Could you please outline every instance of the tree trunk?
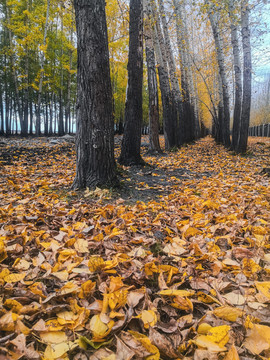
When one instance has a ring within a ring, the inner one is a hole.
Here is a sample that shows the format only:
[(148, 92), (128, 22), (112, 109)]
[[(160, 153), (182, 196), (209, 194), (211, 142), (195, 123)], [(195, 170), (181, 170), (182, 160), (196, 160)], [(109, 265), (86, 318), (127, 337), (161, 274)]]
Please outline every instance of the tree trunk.
[(180, 60), (181, 74), (182, 97), (183, 103), (183, 112), (185, 124), (184, 123), (185, 134), (184, 141), (187, 142), (192, 141), (199, 136), (200, 128), (199, 121), (196, 108), (196, 98), (195, 89), (192, 71), (192, 64), (188, 29), (186, 20), (187, 16), (186, 7), (186, 0), (174, 0), (174, 13), (176, 22), (177, 38), (177, 42)]
[(1, 136), (4, 135), (4, 114), (3, 97), (3, 92), (2, 85), (0, 85), (0, 116), (1, 120), (0, 125), (1, 123), (0, 128), (0, 134)]
[(162, 34), (158, 17), (156, 11), (155, 5), (149, 0), (147, 0), (147, 4), (151, 7), (153, 21), (152, 28), (152, 37), (154, 40), (155, 51), (157, 58), (158, 67), (159, 83), (160, 87), (162, 104), (163, 116), (163, 126), (165, 142), (165, 149), (169, 150), (177, 145), (176, 138), (177, 138), (177, 134), (175, 130), (175, 109), (174, 105), (170, 86), (170, 82), (167, 65), (165, 57), (166, 57), (163, 35)]
[[(62, 13), (63, 9), (61, 8), (61, 13), (60, 17), (61, 25), (61, 42), (60, 61), (60, 80), (59, 99), (59, 117), (58, 130), (58, 134), (59, 136), (63, 136), (64, 134), (64, 110), (63, 101), (64, 103), (63, 94), (63, 75), (64, 77), (63, 70), (63, 15)], [(62, 5), (60, 5), (61, 6), (62, 8)]]
[(8, 33), (9, 37), (10, 55), (10, 64), (11, 66), (15, 92), (14, 105), (17, 109), (19, 116), (20, 125), (21, 129), (21, 134), (26, 136), (24, 120), (21, 103), (20, 102), (20, 96), (19, 92), (17, 75), (16, 70), (15, 57), (13, 52), (13, 48), (12, 33), (10, 27), (10, 21), (9, 10), (7, 7), (6, 12), (7, 20), (9, 27)]
[[(35, 132), (38, 137), (41, 133), (41, 118), (40, 114), (41, 110), (41, 100), (43, 84), (44, 72), (44, 68), (45, 56), (44, 51), (41, 51), (40, 73), (39, 87), (38, 94), (38, 98), (36, 110), (36, 127)], [(43, 44), (45, 47), (46, 43), (48, 26), (49, 20), (50, 0), (47, 0), (46, 20), (45, 24), (43, 40)]]
[(44, 106), (45, 110), (45, 114), (44, 129), (44, 135), (47, 136), (48, 136), (48, 126), (49, 122), (48, 107), (48, 92), (46, 92), (45, 97), (45, 102)]
[(128, 75), (128, 81), (127, 96), (125, 108), (125, 122), (124, 133), (121, 148), (121, 154), (119, 158), (119, 163), (126, 166), (144, 164), (140, 154), (142, 117), (143, 117), (142, 106), (142, 95), (143, 73), (143, 7), (142, 0), (130, 0), (130, 13), (129, 44)]
[(105, 0), (74, 0), (77, 35), (78, 61), (78, 72), (77, 79), (78, 83), (77, 110), (76, 166), (76, 176), (73, 183), (73, 188), (92, 188), (96, 186), (110, 186), (116, 184), (116, 169), (114, 157), (114, 142), (113, 125), (112, 102), (112, 93), (110, 77), (109, 58), (108, 42), (105, 7)]
[(227, 77), (225, 67), (225, 62), (222, 37), (220, 36), (219, 21), (217, 10), (213, 6), (209, 4), (209, 0), (205, 0), (205, 2), (208, 6), (208, 15), (211, 25), (217, 54), (217, 58), (219, 69), (219, 73), (221, 78), (222, 84), (222, 89), (223, 105), (224, 113), (222, 131), (223, 129), (223, 139), (222, 141), (225, 146), (228, 147), (230, 146), (230, 115), (228, 85)]
[(236, 151), (237, 147), (240, 135), (241, 106), (242, 100), (242, 78), (241, 65), (239, 44), (238, 37), (238, 31), (237, 20), (235, 17), (234, 11), (235, 9), (234, 0), (229, 0), (229, 12), (231, 24), (230, 23), (231, 31), (231, 41), (233, 49), (234, 76), (235, 90), (235, 94), (233, 122), (232, 139), (232, 149)]
[[(68, 133), (68, 132), (71, 133), (71, 104), (71, 71), (72, 67), (73, 51), (71, 48), (69, 51), (69, 69), (68, 74), (67, 93), (67, 100), (65, 112), (66, 116), (66, 121), (65, 132)], [(71, 24), (71, 44), (73, 47), (73, 24)]]
[(242, 0), (241, 5), (241, 31), (242, 35), (243, 57), (243, 93), (242, 106), (241, 119), (240, 136), (237, 148), (237, 152), (241, 153), (245, 153), (247, 149), (248, 136), (248, 132), (250, 120), (251, 98), (251, 90), (252, 70), (251, 49), (250, 40), (249, 17), (249, 13), (250, 9), (248, 0)]
[(33, 133), (33, 110), (32, 97), (30, 97), (29, 106), (30, 119), (29, 134), (32, 135)]
[(146, 7), (144, 34), (146, 49), (146, 57), (147, 65), (148, 81), (149, 103), (149, 133), (150, 151), (161, 152), (159, 140), (159, 110), (158, 93), (158, 89), (156, 69), (154, 48), (151, 29), (151, 9), (147, 8)]
[(51, 136), (53, 133), (53, 94), (51, 94), (51, 96), (49, 104), (49, 112), (50, 114), (49, 119), (50, 117), (49, 124), (49, 135)]

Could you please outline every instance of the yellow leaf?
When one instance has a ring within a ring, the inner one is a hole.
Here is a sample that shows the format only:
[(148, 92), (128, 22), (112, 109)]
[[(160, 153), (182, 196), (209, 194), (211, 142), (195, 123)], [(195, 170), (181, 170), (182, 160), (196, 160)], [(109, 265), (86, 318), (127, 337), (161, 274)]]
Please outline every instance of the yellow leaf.
[(198, 333), (198, 334), (202, 335), (206, 335), (208, 332), (212, 327), (210, 324), (206, 323), (201, 323), (198, 327), (197, 331)]
[(137, 332), (133, 331), (129, 331), (129, 333), (133, 335), (136, 339), (138, 339), (140, 343), (144, 346), (146, 350), (152, 354), (152, 355), (146, 357), (145, 359), (148, 360), (160, 360), (160, 354), (158, 348), (151, 343), (150, 339), (146, 336)]
[(49, 344), (58, 344), (62, 343), (67, 342), (67, 337), (65, 333), (65, 332), (58, 331), (55, 331), (51, 332), (41, 332), (40, 335), (42, 342)]
[(268, 281), (264, 282), (255, 282), (255, 285), (258, 291), (259, 291), (265, 296), (269, 299), (270, 299), (270, 282)]
[(203, 207), (206, 207), (213, 210), (218, 209), (219, 209), (219, 204), (210, 200), (205, 201), (203, 204), (202, 203)]
[(88, 245), (88, 241), (80, 238), (75, 242), (74, 247), (79, 253), (87, 253), (89, 252)]
[(59, 324), (58, 320), (56, 319), (52, 319), (47, 321), (46, 322), (46, 327), (48, 330), (49, 331), (59, 331), (63, 329), (63, 326)]
[(250, 331), (249, 330), (248, 336), (245, 341), (244, 344), (245, 347), (254, 354), (258, 355), (263, 351), (269, 349), (270, 345), (270, 327), (264, 325), (254, 324), (254, 325)]
[(122, 282), (122, 277), (110, 277), (110, 281), (109, 292), (113, 292), (118, 290), (122, 288), (124, 285), (123, 280)]
[(10, 299), (7, 299), (4, 303), (4, 305), (8, 308), (10, 308), (13, 312), (18, 313), (19, 313), (22, 308), (23, 308), (22, 303), (21, 305), (18, 301)]
[(53, 344), (49, 344), (45, 350), (43, 357), (44, 360), (53, 360), (62, 357), (69, 351), (73, 349), (77, 346), (77, 344), (72, 342), (63, 342), (65, 343)]
[(111, 320), (108, 324), (106, 324), (100, 320), (100, 315), (95, 315), (91, 318), (90, 323), (90, 330), (92, 331), (93, 335), (93, 337), (97, 339), (101, 339), (107, 336), (111, 330), (112, 327), (114, 323), (115, 322)]
[(61, 250), (59, 253), (58, 260), (57, 258), (58, 262), (58, 263), (62, 263), (69, 259), (70, 258), (74, 258), (77, 254), (75, 250), (69, 249), (63, 249), (65, 250)]
[(112, 311), (113, 310), (119, 308), (125, 305), (127, 301), (128, 290), (119, 290), (107, 295), (108, 301), (108, 303)]
[(96, 272), (95, 271), (103, 268), (104, 266), (104, 261), (102, 257), (98, 256), (91, 256), (88, 263), (89, 270), (92, 272)]
[(13, 283), (18, 282), (22, 280), (23, 280), (26, 275), (26, 274), (23, 273), (17, 274), (12, 273), (12, 274), (7, 275), (4, 279), (5, 282), (9, 283)]
[(60, 325), (73, 324), (74, 324), (77, 319), (78, 319), (78, 315), (75, 314), (71, 311), (64, 311), (57, 314), (57, 319)]
[(249, 277), (255, 274), (261, 270), (261, 267), (252, 259), (244, 258), (243, 261), (243, 272), (245, 276)]
[(15, 329), (15, 324), (17, 320), (21, 319), (21, 316), (18, 315), (10, 311), (10, 312), (7, 313), (3, 315), (0, 319), (0, 330), (5, 331), (14, 331)]
[(67, 281), (69, 276), (68, 272), (65, 269), (64, 271), (54, 272), (51, 274), (56, 277), (60, 280), (63, 281)]
[(87, 281), (81, 285), (81, 289), (79, 295), (78, 295), (80, 299), (83, 299), (88, 297), (94, 290), (96, 286), (96, 283), (91, 281), (92, 280), (89, 280)]
[(0, 242), (0, 262), (4, 261), (7, 257), (7, 254), (4, 243), (1, 239)]
[(149, 276), (154, 275), (152, 274), (158, 272), (158, 267), (156, 266), (154, 262), (149, 262), (151, 263), (146, 263), (144, 266), (145, 272), (147, 276)]
[(143, 310), (141, 314), (137, 317), (141, 318), (144, 324), (144, 326), (147, 330), (150, 326), (153, 327), (157, 322), (157, 318), (156, 313), (152, 310)]
[(202, 233), (201, 231), (195, 228), (191, 227), (190, 227), (185, 231), (184, 236), (185, 238), (190, 237), (192, 237)]
[(215, 342), (216, 343), (221, 347), (225, 346), (229, 340), (229, 336), (230, 326), (226, 325), (221, 325), (223, 326), (212, 327), (207, 334), (207, 336), (210, 340)]
[(207, 337), (209, 336), (204, 335), (200, 335), (192, 342), (196, 344), (196, 345), (200, 347), (205, 348), (212, 352), (220, 352), (228, 350), (225, 348), (227, 347), (222, 347), (220, 346), (212, 340)]
[(232, 345), (232, 346), (227, 354), (223, 360), (240, 360), (239, 357), (239, 356), (236, 349), (234, 345)]
[(70, 293), (77, 292), (79, 291), (79, 287), (75, 284), (71, 282), (69, 282), (66, 284), (60, 289), (58, 294), (61, 295), (65, 295)]
[(29, 288), (33, 294), (41, 296), (42, 298), (46, 298), (47, 297), (46, 292), (45, 294), (46, 289), (44, 284), (40, 282), (37, 282), (35, 283), (29, 287)]
[(181, 290), (173, 289), (166, 289), (159, 292), (160, 295), (169, 296), (179, 296), (186, 297), (194, 295), (194, 291)]
[(201, 291), (200, 290), (197, 294), (198, 296), (198, 300), (205, 303), (209, 304), (210, 303), (214, 303), (214, 302), (220, 305), (222, 304), (214, 297)]
[(213, 312), (214, 315), (225, 320), (227, 320), (233, 322), (234, 322), (239, 318), (243, 317), (244, 313), (244, 311), (240, 309), (228, 306), (223, 306), (216, 308)]
[(5, 269), (2, 270), (0, 274), (0, 279), (3, 279), (10, 274), (10, 271), (9, 270), (5, 268)]
[(175, 297), (172, 304), (170, 305), (178, 309), (186, 311), (193, 311), (193, 306), (192, 302), (186, 297), (179, 296)]
[[(29, 269), (30, 265), (31, 264), (27, 261), (23, 259), (17, 259), (14, 263), (13, 267), (18, 270), (22, 270), (25, 271)], [(18, 260), (20, 261), (17, 261)]]

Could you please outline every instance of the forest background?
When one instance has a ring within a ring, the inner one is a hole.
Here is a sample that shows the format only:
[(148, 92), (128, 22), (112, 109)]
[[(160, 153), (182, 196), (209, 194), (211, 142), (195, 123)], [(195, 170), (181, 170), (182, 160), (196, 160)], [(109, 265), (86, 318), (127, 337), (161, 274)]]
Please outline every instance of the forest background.
[[(6, 0), (1, 2), (0, 71), (0, 134), (22, 133), (23, 134), (42, 133), (46, 135), (72, 133), (76, 131), (75, 111), (76, 107), (76, 63), (77, 59), (75, 22), (73, 5), (70, 1), (42, 0)], [(210, 23), (203, 1), (185, 1), (182, 9), (184, 18), (181, 42), (186, 52), (191, 101), (194, 107), (201, 126), (211, 129), (213, 120), (213, 113), (217, 112), (219, 100), (218, 85), (218, 66), (214, 42)], [(252, 1), (250, 19), (253, 65), (253, 97), (251, 119), (251, 126), (269, 123), (270, 74), (269, 59), (269, 3), (265, 1)], [(128, 0), (110, 0), (106, 6), (109, 42), (111, 77), (113, 92), (113, 107), (115, 130), (123, 127), (127, 80), (129, 12)], [(225, 64), (230, 93), (230, 106), (231, 112), (235, 100), (233, 95), (235, 86), (233, 64), (233, 56), (230, 35), (230, 19), (228, 10), (229, 2), (224, 1), (218, 6), (220, 32), (222, 36)], [(165, 1), (162, 17), (167, 22), (176, 68), (176, 78), (181, 79), (181, 62), (179, 56), (179, 39), (177, 39), (177, 29), (179, 22), (173, 2)], [(145, 60), (143, 91), (143, 127), (148, 126), (148, 91), (146, 62)], [(162, 109), (160, 105), (160, 129), (162, 132)], [(159, 90), (160, 104), (161, 95)]]

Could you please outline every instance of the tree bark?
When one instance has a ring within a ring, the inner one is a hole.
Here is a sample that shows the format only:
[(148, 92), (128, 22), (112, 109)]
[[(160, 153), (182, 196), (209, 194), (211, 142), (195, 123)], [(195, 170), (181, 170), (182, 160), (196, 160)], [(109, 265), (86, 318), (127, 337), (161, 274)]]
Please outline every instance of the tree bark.
[(73, 188), (92, 188), (98, 186), (110, 186), (116, 184), (116, 169), (114, 157), (114, 142), (113, 125), (112, 102), (112, 93), (110, 77), (108, 41), (105, 7), (105, 0), (74, 0), (77, 35), (78, 61), (78, 73), (77, 77), (78, 85), (76, 154), (76, 176), (73, 183)]
[(145, 40), (147, 68), (148, 78), (149, 106), (149, 133), (150, 151), (161, 152), (159, 140), (159, 111), (158, 90), (157, 77), (156, 70), (154, 46), (152, 37), (151, 26), (151, 9), (146, 5), (145, 17), (144, 36)]
[(63, 66), (63, 53), (64, 55), (63, 46), (63, 12), (62, 5), (60, 5), (61, 7), (60, 22), (61, 20), (61, 42), (60, 61), (60, 80), (59, 99), (59, 117), (58, 130), (58, 134), (59, 136), (63, 136), (64, 134), (64, 109), (63, 86), (64, 79)]
[(187, 36), (186, 25), (184, 21), (183, 6), (182, 0), (174, 0), (174, 12), (176, 24), (177, 45), (180, 59), (181, 79), (182, 103), (183, 110), (182, 113), (182, 119), (180, 123), (180, 131), (181, 143), (185, 143), (189, 142), (193, 139), (192, 132), (192, 128), (194, 125), (193, 117), (192, 108), (190, 100), (190, 92), (189, 75), (188, 70), (189, 68), (187, 52), (188, 54), (187, 43)]
[(231, 41), (233, 49), (234, 76), (235, 88), (235, 96), (233, 121), (232, 140), (232, 149), (236, 151), (240, 135), (241, 107), (242, 101), (242, 74), (241, 67), (240, 52), (238, 36), (238, 31), (237, 20), (234, 13), (235, 11), (235, 0), (229, 0), (229, 13), (231, 24), (230, 23), (231, 31)]
[(242, 106), (241, 119), (240, 136), (237, 148), (237, 152), (241, 153), (245, 153), (247, 149), (248, 136), (248, 132), (250, 120), (251, 98), (251, 91), (252, 69), (251, 48), (250, 39), (249, 16), (250, 9), (248, 0), (242, 0), (241, 5), (241, 31), (242, 35), (243, 57), (243, 93)]
[[(38, 93), (38, 97), (36, 111), (36, 127), (35, 131), (37, 137), (41, 134), (41, 102), (43, 83), (44, 73), (44, 69), (45, 55), (44, 51), (41, 51), (40, 73), (39, 88)], [(47, 0), (46, 20), (45, 23), (43, 39), (43, 46), (47, 45), (46, 44), (47, 34), (49, 19), (50, 4), (50, 0)]]
[(130, 0), (130, 9), (129, 48), (128, 71), (128, 81), (127, 96), (125, 108), (125, 118), (124, 133), (121, 148), (121, 153), (119, 159), (119, 163), (127, 166), (144, 164), (140, 154), (142, 118), (143, 117), (142, 104), (143, 67), (143, 7), (142, 0)]
[(172, 96), (168, 71), (166, 60), (166, 56), (163, 36), (161, 30), (158, 16), (156, 10), (155, 4), (147, 0), (149, 5), (151, 8), (153, 21), (152, 28), (152, 37), (154, 40), (155, 54), (156, 52), (158, 67), (159, 83), (160, 87), (162, 104), (163, 114), (163, 126), (165, 142), (165, 149), (169, 150), (177, 145), (177, 133), (175, 129), (176, 119), (175, 105)]
[(228, 85), (227, 77), (225, 67), (225, 60), (223, 48), (223, 42), (220, 33), (219, 25), (218, 10), (214, 8), (214, 6), (209, 4), (209, 0), (204, 0), (208, 8), (208, 15), (211, 25), (217, 54), (217, 58), (219, 69), (219, 73), (221, 78), (222, 84), (223, 110), (224, 108), (223, 124), (222, 128), (223, 136), (222, 142), (226, 147), (230, 147), (230, 115)]

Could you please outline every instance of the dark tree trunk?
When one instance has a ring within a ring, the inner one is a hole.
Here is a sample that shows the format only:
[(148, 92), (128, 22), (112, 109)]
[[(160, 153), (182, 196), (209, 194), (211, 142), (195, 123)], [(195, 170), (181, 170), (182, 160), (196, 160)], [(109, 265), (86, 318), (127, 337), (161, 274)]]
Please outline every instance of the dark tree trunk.
[(77, 161), (76, 176), (73, 183), (73, 188), (92, 188), (96, 186), (110, 186), (116, 184), (116, 169), (114, 157), (114, 140), (113, 125), (112, 102), (112, 93), (110, 77), (109, 56), (107, 30), (105, 8), (105, 0), (74, 0), (75, 13), (77, 33), (78, 67), (77, 126), (76, 151)]
[(225, 66), (225, 58), (222, 38), (220, 33), (219, 22), (220, 20), (218, 10), (219, 12), (219, 8), (214, 8), (219, 5), (209, 3), (209, 0), (205, 0), (205, 4), (208, 5), (208, 14), (210, 21), (214, 38), (218, 64), (220, 77), (221, 78), (222, 86), (223, 107), (224, 109), (222, 131), (223, 134), (222, 139), (223, 144), (227, 147), (231, 146), (230, 145), (230, 102), (229, 97), (227, 76)]
[(0, 135), (4, 135), (4, 112), (3, 107), (4, 109), (3, 104), (3, 92), (1, 86), (0, 88), (0, 114), (1, 120), (0, 131)]
[(61, 89), (60, 88), (59, 97), (59, 113), (58, 130), (58, 134), (59, 136), (63, 136), (64, 134), (64, 122), (63, 105), (63, 93)]
[(146, 13), (145, 22), (144, 33), (146, 49), (147, 72), (148, 76), (148, 82), (149, 104), (149, 133), (150, 151), (161, 152), (159, 140), (159, 110), (158, 93), (158, 89), (155, 58), (154, 48), (152, 36), (151, 25), (151, 9), (148, 8)]
[(48, 110), (48, 92), (46, 92), (45, 110), (45, 115), (44, 130), (44, 135), (47, 136), (48, 136), (48, 125), (49, 121)]
[(125, 118), (124, 133), (121, 148), (121, 154), (119, 158), (119, 163), (127, 166), (144, 163), (140, 155), (141, 137), (141, 130), (143, 113), (142, 108), (142, 95), (143, 73), (143, 9), (142, 0), (130, 0), (130, 11), (129, 48), (128, 71), (128, 83), (127, 96), (125, 110)]
[(33, 133), (33, 110), (32, 97), (29, 102), (29, 107), (30, 119), (29, 134), (32, 135)]
[(238, 144), (240, 133), (241, 108), (242, 98), (242, 73), (241, 68), (240, 53), (238, 37), (238, 27), (234, 12), (235, 8), (234, 0), (229, 0), (229, 10), (231, 25), (231, 41), (233, 49), (234, 67), (235, 96), (234, 109), (233, 121), (232, 140), (232, 149), (235, 150)]
[(49, 107), (50, 118), (49, 123), (49, 135), (52, 135), (53, 133), (53, 94), (51, 94), (51, 97)]
[(241, 153), (245, 153), (247, 149), (248, 136), (248, 132), (250, 120), (251, 98), (251, 88), (252, 72), (251, 49), (250, 39), (249, 18), (249, 11), (248, 0), (243, 0), (241, 4), (241, 18), (243, 55), (244, 60), (243, 69), (243, 89), (242, 110), (241, 115), (240, 136), (237, 148), (237, 152)]

